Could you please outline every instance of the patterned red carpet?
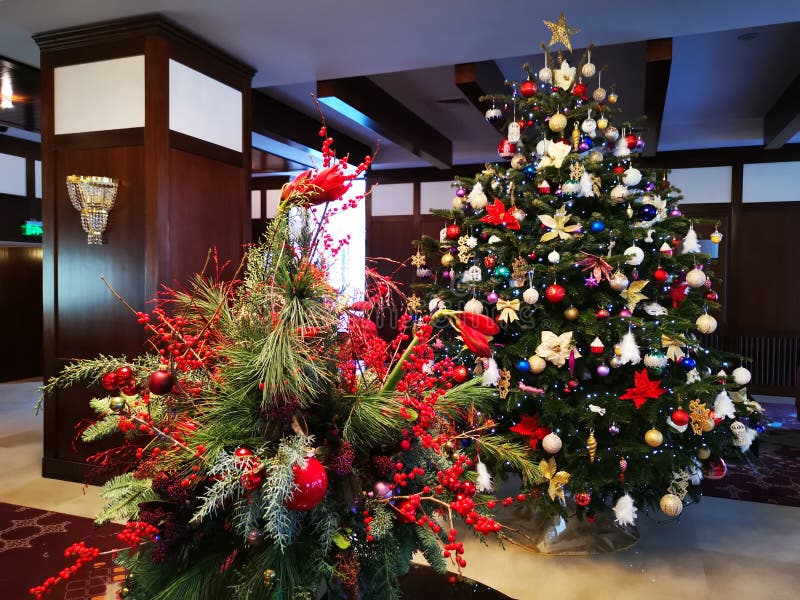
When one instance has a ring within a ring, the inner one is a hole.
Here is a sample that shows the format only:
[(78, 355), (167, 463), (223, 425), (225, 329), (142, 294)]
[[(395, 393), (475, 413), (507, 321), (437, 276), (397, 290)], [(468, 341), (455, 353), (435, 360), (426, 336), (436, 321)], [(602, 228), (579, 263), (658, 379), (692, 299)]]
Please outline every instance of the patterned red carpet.
[(728, 474), (721, 479), (713, 481), (705, 480), (702, 485), (703, 494), (711, 496), (790, 506), (800, 507), (800, 427), (794, 405), (764, 404), (768, 421), (766, 429), (758, 438), (758, 458), (752, 463), (728, 464)]
[[(29, 600), (28, 589), (41, 584), (47, 577), (54, 576), (71, 562), (63, 556), (63, 550), (74, 542), (83, 541), (88, 545), (107, 550), (120, 546), (114, 535), (122, 528), (112, 524), (97, 529), (90, 519), (9, 504), (0, 503), (0, 597), (4, 600)], [(49, 597), (53, 600), (102, 600), (115, 597), (112, 591), (107, 597), (106, 592), (109, 583), (123, 579), (125, 574), (114, 566), (108, 555), (101, 555), (97, 561), (78, 572), (74, 578), (58, 584)]]

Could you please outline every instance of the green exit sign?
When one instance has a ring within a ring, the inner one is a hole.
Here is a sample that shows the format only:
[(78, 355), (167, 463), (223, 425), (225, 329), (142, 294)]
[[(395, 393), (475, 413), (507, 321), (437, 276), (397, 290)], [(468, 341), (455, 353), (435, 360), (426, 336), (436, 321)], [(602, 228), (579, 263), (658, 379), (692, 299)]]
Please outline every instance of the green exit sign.
[(21, 227), (22, 231), (22, 235), (28, 237), (39, 237), (43, 235), (42, 221), (28, 220)]

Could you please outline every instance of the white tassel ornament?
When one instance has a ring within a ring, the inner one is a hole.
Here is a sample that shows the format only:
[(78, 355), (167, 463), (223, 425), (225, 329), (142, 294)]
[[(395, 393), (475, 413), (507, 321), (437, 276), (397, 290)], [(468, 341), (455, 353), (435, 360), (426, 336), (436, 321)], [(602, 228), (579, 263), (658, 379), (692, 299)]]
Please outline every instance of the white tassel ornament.
[(732, 400), (725, 389), (717, 395), (714, 404), (714, 412), (717, 418), (735, 418), (735, 408)]
[(482, 382), (482, 386), (487, 387), (495, 387), (498, 385), (500, 378), (499, 368), (496, 362), (493, 358), (490, 358), (483, 374)]
[(634, 525), (637, 517), (637, 509), (631, 496), (627, 493), (618, 499), (613, 508), (615, 516), (615, 520), (620, 526)]
[(620, 364), (630, 364), (635, 365), (641, 362), (641, 357), (640, 350), (633, 333), (630, 331), (625, 334), (620, 342), (620, 353), (619, 358)]
[(693, 253), (697, 253), (701, 252), (701, 248), (698, 240), (697, 235), (692, 225), (691, 225), (683, 241), (681, 253), (684, 254)]
[(494, 491), (492, 481), (492, 477), (489, 473), (487, 467), (478, 458), (476, 469), (477, 473), (476, 488), (479, 492), (490, 493)]

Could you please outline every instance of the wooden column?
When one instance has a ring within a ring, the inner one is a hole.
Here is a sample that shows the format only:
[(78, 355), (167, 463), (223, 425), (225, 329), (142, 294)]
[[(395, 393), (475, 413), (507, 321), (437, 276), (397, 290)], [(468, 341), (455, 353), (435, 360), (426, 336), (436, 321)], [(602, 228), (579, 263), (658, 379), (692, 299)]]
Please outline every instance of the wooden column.
[[(253, 69), (160, 16), (145, 16), (48, 32), (34, 36), (41, 49), (42, 104), (43, 238), (44, 378), (54, 375), (71, 359), (92, 357), (98, 354), (134, 356), (144, 351), (145, 334), (133, 316), (108, 292), (99, 277), (104, 276), (135, 309), (144, 310), (161, 285), (184, 281), (203, 267), (208, 249), (214, 245), (222, 259), (232, 259), (237, 265), (250, 234), (250, 103)], [(99, 448), (73, 444), (77, 422), (89, 416), (89, 391), (77, 388), (60, 392), (45, 403), (43, 476), (83, 481), (89, 474), (84, 458)], [(88, 246), (76, 210), (71, 206), (65, 184), (67, 174), (117, 177), (121, 183), (102, 246)], [(189, 102), (187, 89), (202, 90)]]

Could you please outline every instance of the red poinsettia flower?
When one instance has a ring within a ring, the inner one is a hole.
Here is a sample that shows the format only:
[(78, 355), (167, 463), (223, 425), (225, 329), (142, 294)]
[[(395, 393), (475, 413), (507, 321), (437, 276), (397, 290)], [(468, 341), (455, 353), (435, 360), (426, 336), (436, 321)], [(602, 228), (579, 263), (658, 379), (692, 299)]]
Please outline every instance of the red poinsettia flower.
[(304, 171), (291, 182), (283, 186), (281, 193), (281, 201), (285, 202), (293, 198), (302, 199), (306, 204), (316, 205), (335, 200), (343, 196), (350, 188), (352, 178), (344, 173), (344, 164), (337, 162), (332, 165), (319, 171), (311, 170)]
[(622, 400), (632, 400), (637, 410), (649, 399), (655, 399), (666, 393), (665, 389), (661, 388), (660, 384), (660, 380), (650, 380), (647, 370), (644, 369), (634, 374), (634, 387), (627, 389), (625, 394), (619, 397)]
[(519, 221), (515, 218), (511, 212), (507, 212), (504, 204), (496, 197), (494, 203), (486, 207), (486, 214), (480, 221), (494, 225), (504, 225), (508, 228), (514, 230), (519, 230), (520, 226)]
[(550, 429), (539, 424), (539, 414), (528, 415), (522, 414), (520, 423), (510, 428), (510, 431), (525, 436), (530, 437), (530, 446), (535, 449), (538, 445), (538, 442), (551, 433)]

